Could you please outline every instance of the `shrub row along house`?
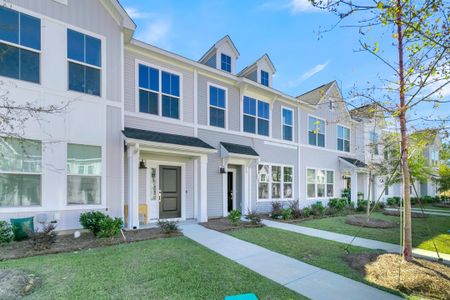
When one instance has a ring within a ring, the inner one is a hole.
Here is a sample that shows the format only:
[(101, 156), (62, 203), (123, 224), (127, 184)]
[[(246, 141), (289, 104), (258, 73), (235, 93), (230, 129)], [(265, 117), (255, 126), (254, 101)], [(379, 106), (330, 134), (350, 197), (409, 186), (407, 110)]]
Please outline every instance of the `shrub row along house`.
[[(383, 149), (378, 149), (378, 140), (384, 126), (373, 126), (374, 118), (364, 113), (364, 108), (348, 111), (335, 80), (295, 98), (271, 87), (275, 68), (268, 55), (264, 54), (252, 64), (238, 72), (237, 63), (240, 53), (228, 35), (219, 39), (197, 62), (132, 38), (136, 26), (117, 0), (2, 0), (0, 8), (0, 80), (8, 98), (18, 103), (35, 102), (42, 106), (68, 104), (62, 113), (43, 115), (39, 120), (29, 119), (23, 126), (22, 140), (16, 137), (3, 137), (0, 141), (0, 219), (48, 214), (49, 218), (58, 220), (58, 229), (79, 228), (79, 213), (90, 210), (102, 210), (115, 217), (123, 217), (129, 228), (139, 228), (140, 224), (160, 219), (193, 219), (204, 222), (209, 218), (224, 216), (234, 209), (263, 212), (269, 210), (272, 202), (299, 200), (300, 207), (339, 196), (345, 188), (351, 189), (351, 200), (367, 196), (369, 189), (368, 159), (383, 159)], [(373, 180), (371, 191), (377, 195), (385, 188), (381, 180)], [(387, 195), (398, 193), (392, 189)]]

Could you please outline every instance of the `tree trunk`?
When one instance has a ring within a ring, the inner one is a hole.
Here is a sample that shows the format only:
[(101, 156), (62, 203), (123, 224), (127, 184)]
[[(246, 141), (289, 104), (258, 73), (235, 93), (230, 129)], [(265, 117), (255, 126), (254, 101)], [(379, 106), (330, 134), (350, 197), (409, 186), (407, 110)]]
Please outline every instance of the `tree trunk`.
[(370, 213), (371, 194), (372, 178), (372, 173), (370, 169), (369, 173), (368, 184), (367, 203), (367, 211), (366, 209), (367, 222), (369, 222), (370, 218), (369, 219)]
[(409, 142), (407, 133), (406, 116), (407, 107), (405, 103), (405, 86), (404, 73), (403, 50), (403, 33), (401, 24), (402, 18), (402, 5), (401, 0), (397, 0), (396, 10), (397, 18), (397, 29), (399, 69), (399, 82), (400, 112), (399, 116), (401, 139), (401, 164), (403, 176), (403, 190), (404, 212), (403, 243), (403, 259), (407, 261), (412, 261), (412, 250), (411, 217), (410, 186), (410, 172), (408, 162), (408, 154)]

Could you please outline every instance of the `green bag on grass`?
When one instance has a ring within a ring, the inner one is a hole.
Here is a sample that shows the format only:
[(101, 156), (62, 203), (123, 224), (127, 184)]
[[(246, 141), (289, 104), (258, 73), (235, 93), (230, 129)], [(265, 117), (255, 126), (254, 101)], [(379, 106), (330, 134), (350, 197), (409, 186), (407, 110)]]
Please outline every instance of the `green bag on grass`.
[(10, 222), (13, 228), (14, 236), (14, 240), (18, 241), (26, 239), (30, 237), (34, 232), (34, 219), (33, 217), (29, 217), (27, 218), (23, 218), (11, 219)]

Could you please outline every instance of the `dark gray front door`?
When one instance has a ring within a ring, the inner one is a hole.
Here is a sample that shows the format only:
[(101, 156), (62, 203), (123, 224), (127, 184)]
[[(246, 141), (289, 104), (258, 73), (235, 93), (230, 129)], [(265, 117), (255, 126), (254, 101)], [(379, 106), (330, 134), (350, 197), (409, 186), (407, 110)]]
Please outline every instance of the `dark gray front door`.
[(166, 218), (177, 218), (181, 217), (181, 167), (169, 166), (160, 166), (160, 183), (161, 201), (159, 207), (159, 217), (163, 219)]

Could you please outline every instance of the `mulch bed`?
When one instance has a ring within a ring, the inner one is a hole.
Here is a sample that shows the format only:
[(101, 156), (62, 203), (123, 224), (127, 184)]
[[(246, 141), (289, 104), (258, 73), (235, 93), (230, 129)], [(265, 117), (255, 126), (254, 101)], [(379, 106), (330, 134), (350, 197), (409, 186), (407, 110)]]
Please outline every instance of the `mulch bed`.
[[(443, 264), (422, 259), (415, 259), (411, 262), (403, 262), (402, 257), (397, 254), (375, 253), (358, 253), (346, 255), (343, 258), (352, 268), (360, 272), (368, 281), (381, 286), (397, 290), (409, 295), (434, 299), (450, 299), (450, 267)], [(399, 277), (399, 269), (400, 271), (400, 280)]]
[(245, 228), (258, 228), (266, 226), (263, 224), (252, 224), (249, 222), (242, 222), (238, 225), (237, 226), (230, 224), (227, 218), (219, 218), (215, 219), (209, 219), (208, 222), (201, 223), (199, 224), (209, 229), (215, 230), (221, 232), (240, 229)]
[(368, 221), (366, 215), (350, 215), (349, 217), (348, 215), (345, 222), (348, 224), (358, 226), (373, 228), (391, 228), (396, 227), (399, 225), (397, 223), (379, 219), (371, 218)]
[(25, 257), (76, 251), (85, 249), (101, 247), (119, 244), (160, 238), (164, 238), (183, 235), (180, 233), (172, 233), (168, 234), (162, 233), (159, 228), (153, 228), (149, 229), (145, 229), (129, 231), (124, 231), (126, 238), (126, 242), (121, 235), (111, 238), (96, 238), (91, 232), (82, 232), (79, 238), (75, 239), (72, 234), (64, 235), (58, 235), (54, 244), (53, 243), (49, 249), (38, 251), (33, 248), (31, 240), (27, 240), (0, 245), (0, 261), (4, 260), (21, 258)]
[(33, 274), (29, 274), (25, 272), (20, 270), (10, 269), (0, 270), (0, 299), (17, 299), (21, 298), (26, 295), (30, 294), (35, 288), (39, 286), (41, 282), (40, 279)]
[[(385, 215), (394, 216), (400, 216), (400, 211), (398, 210), (383, 210), (383, 214)], [(427, 215), (421, 213), (415, 212), (411, 212), (411, 217), (414, 218), (427, 218)]]

